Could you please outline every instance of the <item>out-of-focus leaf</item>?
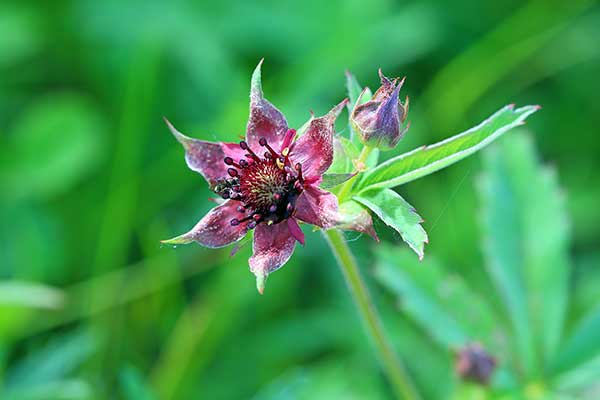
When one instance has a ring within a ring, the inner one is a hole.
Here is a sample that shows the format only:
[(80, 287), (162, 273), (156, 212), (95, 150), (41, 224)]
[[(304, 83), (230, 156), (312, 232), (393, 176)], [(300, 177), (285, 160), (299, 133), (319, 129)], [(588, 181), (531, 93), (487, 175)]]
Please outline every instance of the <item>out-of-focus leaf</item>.
[(43, 37), (40, 24), (41, 20), (32, 10), (24, 5), (17, 5), (4, 2), (0, 6), (0, 55), (0, 67), (16, 63), (25, 59), (33, 54), (40, 49), (43, 43)]
[(309, 400), (344, 399), (355, 400), (373, 400), (386, 398), (378, 380), (374, 379), (374, 374), (368, 373), (370, 365), (364, 365), (364, 359), (361, 364), (355, 360), (349, 359), (337, 358), (333, 360), (327, 360), (309, 368), (298, 368), (284, 374), (274, 381), (266, 385), (252, 400), (282, 400), (286, 399)]
[(7, 205), (0, 207), (0, 220), (4, 222), (0, 224), (0, 254), (2, 254), (2, 265), (0, 272), (1, 278), (10, 278), (22, 281), (36, 281), (50, 283), (60, 282), (69, 272), (66, 263), (67, 253), (63, 222), (48, 209), (24, 203)]
[(414, 208), (409, 204), (397, 193), (390, 189), (374, 189), (367, 191), (361, 192), (360, 195), (354, 197), (353, 199), (369, 208), (389, 226), (399, 232), (405, 242), (416, 252), (421, 260), (424, 255), (424, 246), (428, 241), (427, 234), (421, 224), (423, 221)]
[(8, 390), (0, 393), (3, 400), (91, 400), (94, 398), (91, 386), (86, 381), (79, 379), (68, 379), (64, 380), (53, 381), (29, 387), (25, 387), (18, 390)]
[(41, 349), (28, 355), (10, 369), (6, 374), (6, 388), (17, 389), (32, 387), (66, 379), (85, 361), (90, 357), (97, 347), (97, 341), (87, 333), (76, 332), (71, 334), (63, 335), (56, 337)]
[(414, 320), (445, 350), (454, 350), (471, 342), (480, 342), (485, 346), (495, 349), (495, 355), (501, 357), (500, 345), (496, 343), (497, 323), (491, 310), (486, 302), (470, 289), (460, 277), (448, 274), (432, 256), (419, 263), (407, 252), (387, 246), (378, 250), (376, 261), (375, 276), (379, 283), (394, 293), (398, 298), (398, 303), (402, 310)]
[(145, 380), (143, 376), (138, 369), (132, 366), (125, 366), (121, 371), (119, 375), (123, 396), (125, 399), (132, 400), (153, 400), (157, 398), (154, 394), (148, 383)]
[(33, 282), (17, 281), (12, 280), (10, 281), (4, 281), (0, 282), (0, 306), (7, 306), (5, 305), (42, 309), (56, 309), (60, 308), (64, 305), (65, 297), (63, 292), (59, 289), (42, 284)]
[(506, 139), (485, 154), (485, 173), (481, 180), (480, 193), (483, 205), (483, 223), (486, 263), (491, 278), (499, 292), (513, 327), (513, 339), (526, 373), (534, 373), (542, 366), (538, 363), (548, 361), (555, 352), (562, 333), (567, 296), (566, 288), (569, 272), (567, 245), (568, 228), (563, 201), (554, 175), (549, 170), (539, 166), (532, 143), (527, 137), (515, 135)]
[[(563, 372), (575, 368), (583, 363), (595, 358), (600, 357), (600, 342), (599, 338), (600, 328), (600, 306), (582, 320), (575, 329), (565, 343), (558, 356), (553, 369), (558, 372)], [(598, 377), (600, 380), (600, 369), (598, 369)]]
[(554, 379), (556, 389), (562, 392), (572, 393), (578, 396), (577, 399), (581, 399), (583, 393), (591, 387), (597, 386), (600, 381), (600, 355), (596, 355), (594, 358), (576, 367), (561, 374)]
[(414, 150), (388, 160), (372, 170), (365, 173), (357, 188), (364, 191), (376, 188), (390, 188), (404, 184), (432, 173), (448, 166), (470, 155), (484, 147), (512, 128), (523, 124), (526, 118), (540, 108), (536, 106), (527, 106), (516, 109), (511, 106), (506, 106), (497, 112), (477, 126), (462, 133), (430, 146), (423, 146)]
[(88, 174), (99, 162), (103, 155), (106, 126), (99, 112), (87, 98), (79, 95), (65, 93), (52, 95), (36, 101), (16, 123), (6, 144), (7, 155), (10, 162), (8, 167), (0, 172), (0, 182), (8, 198), (34, 197), (49, 197), (60, 193), (70, 188)]

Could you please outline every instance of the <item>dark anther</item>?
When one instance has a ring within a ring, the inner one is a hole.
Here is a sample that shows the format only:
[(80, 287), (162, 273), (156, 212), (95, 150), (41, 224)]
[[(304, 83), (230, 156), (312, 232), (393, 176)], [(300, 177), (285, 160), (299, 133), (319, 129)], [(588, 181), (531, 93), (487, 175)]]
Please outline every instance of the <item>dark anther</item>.
[(239, 145), (242, 150), (247, 150), (249, 148), (247, 143), (244, 141), (240, 141)]
[(267, 140), (263, 137), (262, 136), (259, 140), (259, 144), (262, 146), (265, 146), (267, 144)]
[(228, 168), (228, 171), (227, 169), (228, 174), (232, 177), (234, 177), (238, 176), (238, 171), (236, 169), (232, 168)]
[(225, 191), (221, 193), (221, 197), (224, 199), (226, 199), (230, 198), (230, 193), (229, 191)]
[(230, 157), (225, 157), (224, 159), (224, 163), (228, 165), (233, 165), (234, 162), (232, 158)]
[(233, 218), (230, 222), (230, 223), (232, 226), (236, 226), (239, 225), (240, 221), (239, 220), (234, 218), (234, 220)]
[(274, 204), (269, 207), (269, 211), (270, 213), (274, 213), (277, 209), (277, 206)]
[(248, 223), (247, 226), (248, 229), (254, 229), (256, 227), (257, 223), (256, 221), (252, 221)]
[(247, 168), (249, 164), (248, 163), (246, 160), (241, 160), (240, 159), (239, 164), (242, 168)]

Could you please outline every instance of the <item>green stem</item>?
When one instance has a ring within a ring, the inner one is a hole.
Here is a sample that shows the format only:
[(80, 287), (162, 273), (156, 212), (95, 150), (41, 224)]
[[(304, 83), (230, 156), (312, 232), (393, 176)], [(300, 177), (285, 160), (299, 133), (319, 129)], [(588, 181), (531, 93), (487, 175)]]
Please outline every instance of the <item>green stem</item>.
[(346, 282), (369, 335), (377, 351), (378, 356), (398, 398), (413, 400), (420, 398), (411, 379), (399, 358), (395, 354), (393, 348), (385, 334), (381, 320), (359, 271), (358, 265), (341, 231), (334, 229), (322, 231), (344, 275)]
[[(356, 178), (362, 171), (361, 170), (358, 174), (351, 178), (343, 184), (340, 190), (337, 195), (338, 199), (339, 199), (340, 203), (346, 200), (346, 198), (351, 190), (353, 185)], [(368, 157), (374, 148), (368, 146), (364, 146), (360, 154), (358, 159), (356, 161), (357, 166), (365, 163)]]

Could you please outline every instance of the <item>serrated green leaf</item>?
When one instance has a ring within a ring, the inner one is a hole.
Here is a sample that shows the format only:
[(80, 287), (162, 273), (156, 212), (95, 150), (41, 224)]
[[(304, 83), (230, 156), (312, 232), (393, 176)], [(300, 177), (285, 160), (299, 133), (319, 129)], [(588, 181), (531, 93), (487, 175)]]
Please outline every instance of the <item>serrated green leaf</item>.
[(364, 174), (356, 189), (367, 191), (376, 188), (392, 188), (422, 177), (442, 169), (470, 155), (484, 147), (512, 128), (523, 124), (526, 118), (540, 108), (536, 106), (526, 106), (515, 110), (512, 106), (506, 106), (497, 112), (477, 126), (462, 133), (430, 146), (423, 146), (412, 151), (393, 158), (381, 164), (376, 168)]
[(359, 196), (355, 196), (353, 199), (369, 208), (388, 225), (400, 233), (404, 241), (416, 252), (421, 260), (424, 255), (424, 244), (428, 242), (427, 234), (421, 225), (423, 221), (412, 206), (405, 201), (399, 194), (390, 189), (374, 189), (372, 190), (363, 192)]
[(483, 204), (483, 223), (486, 264), (490, 276), (499, 293), (514, 331), (514, 346), (521, 359), (525, 372), (531, 374), (539, 373), (543, 364), (553, 357), (561, 337), (567, 298), (568, 266), (567, 238), (568, 232), (564, 205), (554, 175), (539, 165), (531, 142), (526, 137), (515, 135), (501, 142), (499, 147), (493, 148), (485, 153), (484, 161), (485, 173), (480, 182), (480, 193)]

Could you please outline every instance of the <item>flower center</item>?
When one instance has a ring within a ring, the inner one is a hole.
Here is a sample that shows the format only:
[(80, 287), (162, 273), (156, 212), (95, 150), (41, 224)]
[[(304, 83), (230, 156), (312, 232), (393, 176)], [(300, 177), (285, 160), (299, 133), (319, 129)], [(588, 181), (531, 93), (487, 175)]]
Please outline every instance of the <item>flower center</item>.
[(219, 180), (214, 190), (223, 198), (239, 201), (240, 205), (236, 207), (241, 217), (230, 220), (231, 225), (236, 226), (242, 223), (247, 223), (247, 229), (253, 229), (259, 223), (276, 224), (292, 216), (295, 209), (295, 202), (304, 189), (304, 181), (301, 164), (297, 163), (292, 167), (289, 157), (289, 146), (295, 134), (295, 130), (289, 129), (284, 139), (281, 154), (277, 152), (270, 146), (264, 137), (259, 140), (260, 146), (266, 149), (261, 159), (248, 145), (245, 141), (240, 141), (240, 148), (247, 152), (244, 159), (236, 161), (229, 157), (224, 158), (225, 164), (229, 165), (228, 172), (229, 177)]

